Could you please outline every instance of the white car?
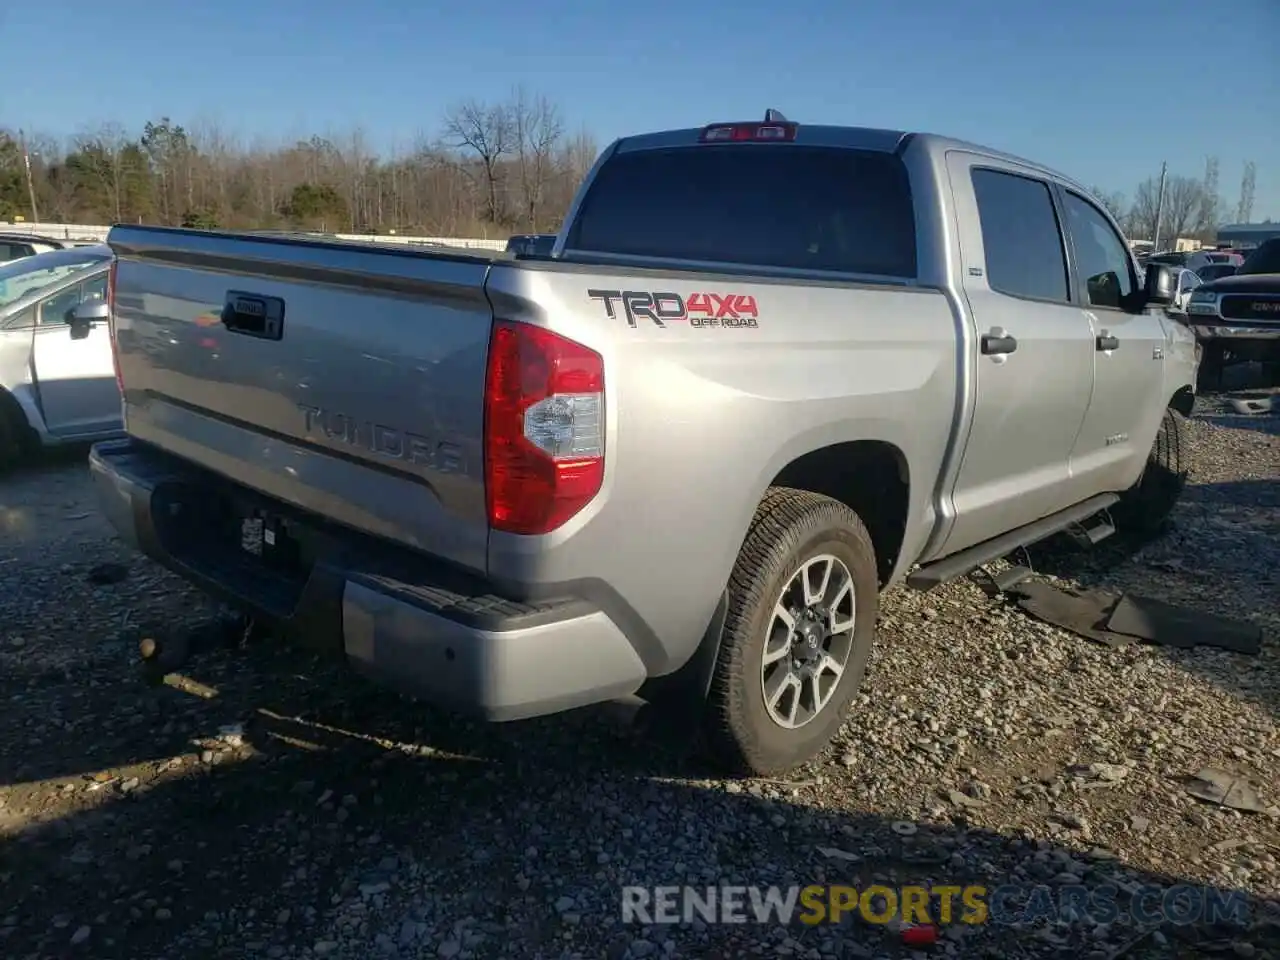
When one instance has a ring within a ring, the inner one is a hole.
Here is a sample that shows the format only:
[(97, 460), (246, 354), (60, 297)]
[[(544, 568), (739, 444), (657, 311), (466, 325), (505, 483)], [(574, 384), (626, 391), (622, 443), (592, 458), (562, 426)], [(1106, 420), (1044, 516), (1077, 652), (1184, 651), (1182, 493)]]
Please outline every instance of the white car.
[(1177, 271), (1177, 282), (1175, 298), (1166, 311), (1171, 314), (1186, 315), (1188, 311), (1188, 304), (1195, 289), (1205, 282), (1193, 269), (1184, 268)]
[(0, 468), (8, 466), (33, 447), (108, 439), (123, 433), (121, 399), (115, 377), (108, 325), (107, 285), (112, 253), (104, 244), (43, 253), (0, 265)]
[(5, 231), (0, 231), (0, 264), (6, 263), (43, 253), (65, 248), (68, 242), (55, 240), (41, 236)]

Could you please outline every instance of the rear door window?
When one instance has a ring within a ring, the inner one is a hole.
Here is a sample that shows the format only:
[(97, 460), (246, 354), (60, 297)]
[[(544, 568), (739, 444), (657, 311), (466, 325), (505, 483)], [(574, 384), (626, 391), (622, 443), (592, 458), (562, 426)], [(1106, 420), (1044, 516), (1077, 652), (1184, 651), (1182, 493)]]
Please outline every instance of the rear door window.
[(916, 243), (914, 210), (907, 172), (898, 156), (882, 152), (794, 145), (736, 144), (656, 149), (617, 154), (605, 163), (588, 192), (566, 242), (566, 248), (585, 252), (676, 260), (908, 278), (916, 277)]
[(993, 290), (1011, 296), (1029, 299), (1063, 302), (1070, 301), (1066, 261), (1063, 240), (1049, 187), (1044, 181), (990, 169), (974, 168), (971, 176), (979, 213), (988, 283)]

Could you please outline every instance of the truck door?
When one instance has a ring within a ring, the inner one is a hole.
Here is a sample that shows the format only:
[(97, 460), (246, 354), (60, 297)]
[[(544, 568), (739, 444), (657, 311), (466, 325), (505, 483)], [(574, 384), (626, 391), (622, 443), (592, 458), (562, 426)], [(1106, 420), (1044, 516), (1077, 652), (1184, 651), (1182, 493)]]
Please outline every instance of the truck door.
[(1078, 291), (1095, 339), (1093, 396), (1071, 456), (1071, 467), (1077, 500), (1102, 492), (1121, 492), (1136, 482), (1143, 468), (1168, 399), (1163, 394), (1163, 363), (1167, 336), (1159, 308), (1136, 306), (1142, 292), (1128, 247), (1105, 214), (1087, 199), (1067, 189), (1060, 190), (1069, 240), (1074, 254)]
[(971, 364), (972, 423), (953, 491), (954, 524), (941, 553), (949, 554), (1070, 506), (1076, 499), (1071, 490), (1069, 460), (1089, 404), (1093, 378), (1094, 334), (1071, 281), (1060, 215), (1053, 187), (1033, 171), (976, 155), (954, 152), (948, 155), (948, 171), (955, 203), (963, 291), (977, 329)]

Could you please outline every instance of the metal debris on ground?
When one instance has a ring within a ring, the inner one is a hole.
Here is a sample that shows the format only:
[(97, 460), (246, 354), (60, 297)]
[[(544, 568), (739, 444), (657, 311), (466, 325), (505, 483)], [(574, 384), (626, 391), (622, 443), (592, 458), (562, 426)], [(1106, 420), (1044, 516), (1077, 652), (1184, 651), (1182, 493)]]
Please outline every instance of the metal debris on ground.
[(1041, 580), (1020, 583), (1009, 591), (1019, 609), (1044, 622), (1060, 627), (1087, 639), (1111, 647), (1124, 647), (1138, 640), (1157, 645), (1180, 648), (1208, 646), (1249, 655), (1259, 654), (1261, 647), (1262, 629), (1254, 624), (1126, 593), (1118, 594), (1097, 590), (1068, 591)]
[(1261, 813), (1266, 810), (1254, 786), (1245, 779), (1223, 770), (1205, 767), (1188, 780), (1184, 789), (1188, 795), (1204, 801), (1246, 812)]

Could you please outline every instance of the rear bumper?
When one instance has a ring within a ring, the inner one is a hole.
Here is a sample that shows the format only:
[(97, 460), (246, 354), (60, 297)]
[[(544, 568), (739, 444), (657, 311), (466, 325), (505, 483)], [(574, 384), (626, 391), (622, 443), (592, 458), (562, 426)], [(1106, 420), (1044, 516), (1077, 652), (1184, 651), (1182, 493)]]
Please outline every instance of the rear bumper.
[(339, 531), (316, 519), (320, 550), (304, 576), (290, 580), (264, 569), (256, 557), (205, 545), (189, 518), (205, 510), (211, 490), (251, 494), (149, 447), (127, 440), (95, 445), (90, 455), (90, 467), (103, 513), (130, 544), (199, 587), (239, 607), (266, 616), (306, 643), (342, 652), (356, 671), (409, 695), (493, 720), (513, 720), (553, 713), (634, 693), (646, 679), (645, 665), (609, 615), (576, 598), (533, 604), (514, 602), (489, 592), (484, 584), (455, 571), (432, 570), (358, 534)]

